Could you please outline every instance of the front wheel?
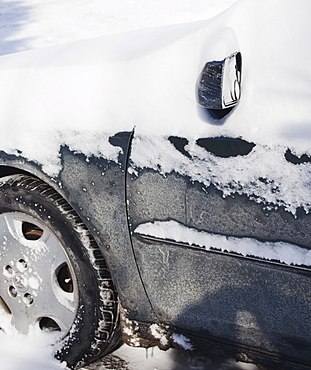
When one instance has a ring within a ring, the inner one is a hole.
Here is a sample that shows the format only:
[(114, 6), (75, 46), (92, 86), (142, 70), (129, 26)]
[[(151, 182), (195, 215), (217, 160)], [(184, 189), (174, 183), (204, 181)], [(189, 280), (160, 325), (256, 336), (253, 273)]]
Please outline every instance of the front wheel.
[(57, 357), (72, 367), (78, 364), (91, 362), (116, 348), (120, 342), (120, 333), (118, 325), (118, 305), (116, 292), (108, 269), (97, 245), (78, 216), (65, 200), (49, 186), (37, 179), (23, 175), (15, 175), (1, 179), (0, 188), (0, 271), (0, 307), (6, 314), (1, 316), (0, 328), (4, 331), (15, 330), (26, 335), (33, 325), (40, 330), (57, 332), (55, 350)]

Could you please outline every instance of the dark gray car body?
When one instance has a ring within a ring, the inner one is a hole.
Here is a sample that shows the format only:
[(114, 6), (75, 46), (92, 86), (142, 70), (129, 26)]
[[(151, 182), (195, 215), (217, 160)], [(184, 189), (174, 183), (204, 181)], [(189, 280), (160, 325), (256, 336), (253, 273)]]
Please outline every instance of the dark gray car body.
[(40, 178), (56, 189), (71, 205), (80, 216), (98, 244), (108, 264), (115, 282), (122, 306), (126, 310), (128, 319), (136, 321), (142, 326), (141, 335), (150, 340), (147, 330), (152, 323), (165, 325), (173, 332), (182, 333), (190, 337), (198, 348), (218, 353), (234, 355), (241, 360), (267, 362), (280, 360), (307, 366), (310, 360), (310, 333), (309, 328), (311, 296), (310, 291), (310, 272), (308, 268), (282, 265), (281, 263), (221, 252), (217, 248), (213, 251), (172, 240), (162, 240), (135, 233), (136, 226), (148, 222), (174, 220), (189, 227), (221, 235), (255, 238), (264, 241), (284, 241), (307, 247), (310, 236), (310, 216), (302, 212), (298, 218), (281, 209), (267, 213), (262, 205), (250, 200), (245, 195), (225, 198), (214, 186), (206, 187), (174, 172), (163, 176), (152, 169), (145, 169), (134, 175), (130, 175), (127, 170), (131, 154), (131, 142), (134, 132), (121, 132), (110, 138), (110, 142), (123, 150), (118, 163), (93, 157), (86, 161), (84, 155), (72, 153), (66, 146), (61, 151), (63, 167), (58, 177), (51, 179), (43, 173), (38, 165), (18, 157), (1, 153), (1, 176), (24, 171)]

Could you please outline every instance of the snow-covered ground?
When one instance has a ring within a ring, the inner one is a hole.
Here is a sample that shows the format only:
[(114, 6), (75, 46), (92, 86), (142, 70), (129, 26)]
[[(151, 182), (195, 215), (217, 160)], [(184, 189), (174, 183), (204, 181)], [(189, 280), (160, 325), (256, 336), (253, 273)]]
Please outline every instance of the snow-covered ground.
[[(278, 30), (272, 20), (278, 13), (280, 2), (271, 1), (268, 11), (263, 7), (256, 8), (255, 1), (242, 1), (253, 16), (252, 20), (242, 19), (243, 13), (240, 8), (240, 18), (234, 19), (240, 36), (241, 47), (245, 49), (244, 103), (239, 106), (232, 121), (222, 129), (225, 134), (237, 137), (240, 129), (248, 140), (258, 139), (258, 146), (250, 157), (232, 165), (229, 160), (215, 162), (190, 142), (188, 149), (197, 160), (197, 173), (190, 173), (192, 167), (184, 160), (176, 172), (189, 175), (197, 181), (196, 175), (206, 180), (211, 167), (218, 177), (215, 181), (223, 186), (221, 190), (239, 192), (238, 185), (262, 199), (277, 203), (280, 198), (292, 213), (301, 205), (310, 212), (310, 171), (306, 166), (294, 167), (285, 162), (283, 154), (286, 147), (293, 143), (293, 152), (299, 156), (305, 153), (310, 155), (309, 138), (310, 108), (306, 109), (305, 101), (310, 98), (310, 76), (306, 71), (306, 66), (296, 62), (303, 60), (303, 55), (308, 55), (308, 37), (295, 39), (295, 35), (286, 30), (295, 28), (309, 16), (308, 11), (286, 12), (283, 16), (287, 19)], [(0, 54), (6, 54), (110, 34), (151, 27), (208, 19), (231, 6), (237, 0), (65, 0), (2, 0), (0, 4)], [(59, 369), (67, 367), (53, 359), (51, 347), (47, 345), (48, 337), (34, 332), (25, 337), (17, 334), (6, 336), (0, 332), (0, 363), (2, 368), (8, 370), (32, 369), (31, 370)], [(130, 363), (119, 366), (129, 366), (132, 370), (213, 369), (228, 368), (234, 366), (221, 359), (194, 359), (179, 351), (162, 352), (149, 350), (147, 359), (145, 350), (133, 349), (124, 346), (114, 354)], [(32, 141), (30, 146), (24, 141), (23, 150), (26, 156), (46, 166), (46, 173), (58, 171), (57, 156), (60, 142), (52, 142), (56, 145), (46, 148), (47, 157), (41, 152), (42, 161), (38, 161), (39, 152)], [(218, 136), (220, 125), (205, 125), (204, 118), (199, 118), (196, 110), (188, 109), (193, 125), (188, 127), (189, 132), (197, 130), (205, 133), (208, 128), (210, 136)], [(133, 158), (137, 166), (157, 166), (154, 160), (162, 161), (161, 156), (150, 158), (140, 155), (140, 148), (144, 148), (144, 128), (140, 127), (143, 136), (133, 141), (137, 156)], [(11, 145), (11, 129), (2, 134), (1, 145), (16, 149), (14, 138)], [(273, 143), (277, 138), (280, 145), (273, 147), (258, 167), (253, 166), (266, 150), (265, 145)], [(306, 5), (307, 1), (297, 2), (286, 0), (287, 9), (299, 8)], [(259, 178), (268, 178), (272, 172), (277, 189), (272, 188), (271, 183), (260, 183)], [(176, 151), (169, 147), (164, 150), (166, 158), (175, 158)], [(82, 146), (75, 147), (82, 136), (75, 136), (76, 141), (70, 143), (73, 148), (87, 153)], [(173, 102), (167, 105), (172, 118), (177, 110)], [(193, 98), (185, 94), (185, 106), (193, 104)], [(254, 39), (248, 38), (245, 26), (253, 30)], [(240, 181), (235, 189), (226, 177)], [(267, 28), (256, 29), (264, 17)], [(229, 27), (225, 37), (235, 42)], [(247, 178), (242, 170), (247, 166), (252, 177)], [(296, 52), (286, 49), (284, 39)], [(278, 58), (269, 58), (272, 50), (276, 52)], [(285, 66), (289, 75), (283, 76), (284, 69), (279, 66)], [(106, 368), (100, 361), (95, 367)], [(92, 46), (92, 41), (79, 45)], [(171, 163), (161, 163), (162, 168), (170, 165)], [(151, 145), (158, 145), (162, 143), (160, 139)], [(35, 112), (38, 120), (42, 112)], [(306, 30), (302, 29), (300, 35), (307, 34)], [(297, 122), (296, 127), (291, 126), (292, 122)], [(281, 95), (288, 90), (290, 94)], [(256, 48), (252, 46), (256, 39)], [(164, 132), (165, 127), (158, 128)], [(265, 43), (269, 39), (268, 48)], [(23, 130), (23, 126), (15, 128)], [(72, 136), (70, 131), (67, 139)], [(263, 118), (267, 124), (262, 124)], [(250, 115), (253, 121), (249, 122)]]
[(111, 369), (110, 364), (113, 360), (113, 365), (112, 369), (117, 370), (258, 370), (257, 366), (254, 365), (237, 362), (233, 359), (227, 359), (223, 357), (203, 354), (201, 353), (193, 353), (175, 349), (169, 349), (166, 353), (156, 348), (151, 348), (147, 350), (142, 348), (131, 348), (127, 346), (123, 346), (110, 357), (104, 359), (88, 367), (83, 368), (80, 370), (100, 370)]
[[(256, 370), (257, 366), (249, 364), (238, 363), (233, 359), (228, 359), (220, 357), (193, 353), (175, 349), (170, 349), (167, 351), (162, 351), (157, 348), (151, 348), (147, 350), (142, 348), (134, 348), (124, 345), (114, 353), (88, 366), (81, 368), (81, 370), (177, 370)], [(1, 369), (10, 370), (54, 370), (67, 369), (66, 364), (59, 362), (53, 358), (52, 349), (48, 344), (49, 340), (48, 334), (36, 333), (32, 333), (26, 336), (16, 334), (9, 337), (0, 332), (0, 363)]]

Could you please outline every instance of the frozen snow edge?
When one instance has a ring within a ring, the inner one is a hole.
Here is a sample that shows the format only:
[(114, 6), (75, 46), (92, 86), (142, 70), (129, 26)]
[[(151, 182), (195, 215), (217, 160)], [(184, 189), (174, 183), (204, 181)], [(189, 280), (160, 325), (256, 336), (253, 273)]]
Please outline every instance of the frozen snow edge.
[(296, 217), (297, 211), (300, 207), (308, 214), (311, 209), (310, 199), (311, 195), (310, 185), (311, 175), (309, 163), (298, 165), (288, 162), (285, 158), (287, 147), (280, 145), (264, 145), (257, 143), (248, 155), (241, 155), (224, 158), (209, 152), (197, 144), (197, 139), (184, 136), (188, 143), (183, 149), (188, 152), (188, 157), (176, 149), (172, 143), (164, 136), (149, 137), (145, 135), (136, 135), (133, 140), (129, 173), (139, 175), (139, 169), (149, 168), (159, 172), (164, 176), (173, 172), (183, 176), (189, 177), (192, 182), (198, 182), (208, 187), (212, 184), (223, 193), (223, 197), (238, 195), (245, 195), (257, 203), (262, 203), (267, 211), (282, 207)]
[(159, 221), (151, 222), (139, 225), (135, 230), (136, 233), (153, 237), (172, 240), (183, 243), (200, 246), (208, 250), (215, 248), (224, 252), (230, 252), (237, 253), (245, 257), (254, 257), (261, 258), (272, 261), (278, 261), (287, 265), (304, 266), (311, 266), (311, 251), (300, 247), (296, 245), (284, 242), (262, 242), (252, 238), (241, 238), (214, 234), (197, 230), (193, 228), (187, 227), (175, 221), (171, 220), (169, 221)]

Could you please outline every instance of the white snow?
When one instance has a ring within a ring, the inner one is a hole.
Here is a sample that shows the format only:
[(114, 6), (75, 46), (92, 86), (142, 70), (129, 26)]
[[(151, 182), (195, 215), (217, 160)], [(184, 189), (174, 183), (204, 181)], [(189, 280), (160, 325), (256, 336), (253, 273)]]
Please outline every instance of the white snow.
[[(146, 167), (160, 169), (164, 174), (173, 170), (205, 184), (213, 183), (225, 196), (236, 193), (253, 196), (256, 201), (282, 206), (294, 214), (299, 207), (311, 211), (310, 164), (295, 165), (285, 159), (284, 154), (289, 147), (295, 155), (311, 154), (309, 142), (310, 132), (311, 65), (305, 61), (310, 60), (310, 46), (306, 34), (310, 33), (309, 11), (311, 4), (308, 0), (282, 2), (282, 13), (279, 1), (268, 2), (261, 0), (240, 0), (215, 18), (195, 22), (131, 32), (38, 49), (15, 55), (7, 55), (0, 58), (0, 80), (3, 86), (0, 90), (0, 118), (5, 123), (0, 140), (0, 147), (10, 153), (20, 155), (41, 164), (45, 172), (55, 177), (61, 169), (59, 154), (60, 146), (66, 144), (74, 151), (117, 160), (119, 149), (109, 144), (107, 137), (121, 131), (135, 131), (132, 152), (132, 171)], [(242, 100), (226, 119), (217, 121), (198, 106), (195, 97), (195, 85), (201, 69), (208, 60), (222, 59), (238, 49), (242, 54)], [(244, 139), (257, 145), (249, 155), (231, 158), (217, 158), (196, 145), (197, 138), (220, 136)], [(193, 159), (184, 158), (166, 139), (171, 135), (185, 137), (189, 142), (187, 148)], [(181, 21), (177, 13), (172, 18), (172, 22)], [(12, 125), (20, 135), (10, 134)], [(194, 19), (200, 18), (195, 7)]]
[[(258, 143), (247, 156), (240, 156), (228, 158), (217, 157), (196, 144), (196, 138), (188, 138), (189, 143), (185, 148), (191, 156), (190, 159), (176, 150), (166, 137), (152, 137), (143, 135), (134, 137), (132, 148), (132, 167), (130, 171), (135, 173), (137, 167), (147, 167), (156, 169), (164, 175), (173, 170), (179, 174), (188, 176), (194, 181), (198, 181), (208, 186), (212, 183), (226, 196), (237, 194), (246, 194), (257, 202), (273, 203), (274, 207), (283, 206), (289, 211), (296, 215), (297, 208), (302, 207), (309, 213), (311, 205), (311, 190), (310, 186), (311, 176), (311, 168), (309, 163), (297, 165), (287, 162), (284, 156), (288, 146), (275, 144), (270, 146)], [(221, 136), (215, 133), (214, 137)]]
[(189, 338), (188, 338), (181, 334), (177, 334), (175, 332), (172, 336), (172, 340), (182, 348), (185, 350), (193, 350), (193, 347), (191, 343), (190, 342)]
[[(0, 354), (0, 360), (1, 368), (7, 370), (19, 370), (23, 369), (28, 370), (44, 370), (65, 369), (67, 368), (65, 363), (61, 363), (53, 358), (53, 348), (48, 344), (52, 343), (52, 338), (53, 334), (42, 333), (41, 331), (34, 331), (27, 335), (27, 337), (21, 334), (13, 333), (9, 335), (0, 331), (0, 341), (1, 345)], [(0, 313), (0, 319), (2, 319), (1, 312)]]
[(298, 265), (311, 266), (311, 250), (305, 249), (289, 243), (283, 242), (263, 242), (250, 238), (241, 238), (225, 236), (196, 230), (196, 229), (187, 227), (175, 221), (155, 221), (157, 222), (138, 225), (135, 231), (140, 234), (174, 241), (189, 244), (189, 245), (202, 247), (208, 250), (219, 250), (223, 252), (232, 252), (237, 253), (243, 256), (256, 257), (268, 260), (272, 260), (291, 265)]
[(211, 18), (223, 10), (231, 6), (236, 0), (196, 0), (191, 2), (184, 0), (113, 0), (73, 0), (59, 1), (47, 0), (43, 2), (39, 0), (7, 0), (0, 3), (1, 24), (0, 49), (0, 54), (6, 54), (18, 51), (44, 47), (51, 45), (137, 29)]
[(159, 340), (160, 344), (164, 347), (162, 348), (169, 347), (168, 337), (167, 328), (159, 326), (158, 324), (152, 324), (149, 328), (150, 333), (155, 339)]

